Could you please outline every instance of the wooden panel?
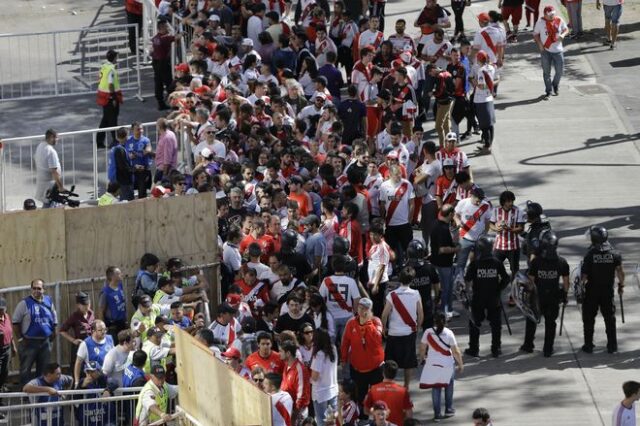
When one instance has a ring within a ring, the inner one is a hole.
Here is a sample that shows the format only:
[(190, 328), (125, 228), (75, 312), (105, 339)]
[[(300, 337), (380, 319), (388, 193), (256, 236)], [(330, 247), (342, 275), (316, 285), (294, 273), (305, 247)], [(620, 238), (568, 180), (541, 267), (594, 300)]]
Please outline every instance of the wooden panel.
[(147, 244), (146, 250), (164, 259), (174, 256), (180, 256), (182, 260), (189, 264), (202, 264), (215, 261), (216, 248), (217, 244), (215, 231), (217, 223), (214, 193), (207, 193), (198, 195), (149, 200), (145, 201), (145, 231)]
[(177, 329), (176, 336), (178, 385), (180, 389), (179, 400), (180, 406), (187, 412), (193, 416), (202, 424), (210, 426), (234, 426), (267, 425), (271, 424), (271, 406), (270, 397), (250, 382), (242, 378), (221, 361), (214, 357), (209, 349), (199, 343), (187, 333)]
[(69, 280), (81, 278), (100, 277), (104, 275), (106, 267), (110, 265), (116, 265), (127, 275), (134, 275), (139, 267), (139, 260), (145, 249), (144, 206), (146, 202), (134, 202), (96, 208), (87, 208), (66, 210), (65, 215), (67, 246), (67, 276)]
[(41, 278), (48, 282), (66, 280), (65, 258), (66, 254), (65, 245), (65, 221), (63, 209), (48, 209), (28, 212), (17, 212), (3, 214), (0, 223), (0, 284), (3, 288), (19, 285), (28, 285), (34, 277)]

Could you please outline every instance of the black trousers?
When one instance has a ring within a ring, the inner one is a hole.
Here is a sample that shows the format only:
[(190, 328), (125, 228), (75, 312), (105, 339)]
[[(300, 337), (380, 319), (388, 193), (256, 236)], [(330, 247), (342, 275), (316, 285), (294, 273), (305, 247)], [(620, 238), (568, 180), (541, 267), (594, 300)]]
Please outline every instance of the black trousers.
[(480, 301), (476, 303), (472, 303), (472, 318), (469, 322), (469, 347), (473, 352), (477, 352), (479, 348), (480, 327), (486, 318), (490, 323), (492, 339), (491, 346), (492, 351), (497, 350), (501, 347), (501, 315), (499, 300), (492, 300), (488, 301)]
[(413, 236), (411, 225), (408, 223), (403, 225), (391, 226), (387, 226), (385, 232), (385, 240), (394, 251), (396, 255), (395, 265), (402, 265), (404, 260), (404, 253)]
[[(554, 295), (546, 293), (539, 293), (539, 302), (541, 315), (544, 319), (545, 325), (545, 331), (543, 352), (548, 353), (552, 352), (556, 333), (556, 323), (559, 313), (559, 306), (560, 302), (559, 295)], [(526, 320), (524, 347), (533, 349), (534, 345), (535, 333), (537, 328), (537, 324), (529, 319)]]
[(465, 9), (465, 1), (452, 1), (451, 6), (455, 16), (455, 23), (454, 36), (457, 36), (459, 34), (463, 34), (464, 32), (463, 13)]
[(135, 185), (138, 191), (138, 198), (141, 199), (146, 198), (148, 189), (151, 187), (151, 172), (148, 170), (137, 170), (134, 172), (135, 180)]
[(512, 279), (519, 270), (520, 250), (516, 249), (517, 250), (494, 250), (494, 255), (502, 264), (506, 258), (509, 262), (511, 274)]
[[(114, 127), (118, 125), (119, 105), (117, 102), (110, 100), (106, 106), (103, 106), (103, 113), (99, 128)], [(97, 144), (100, 148), (105, 145), (106, 132), (97, 132), (96, 137)], [(111, 144), (116, 144), (115, 130), (110, 132), (111, 136)]]
[(588, 347), (593, 347), (593, 340), (595, 321), (599, 309), (604, 319), (607, 340), (607, 350), (617, 350), (617, 340), (615, 310), (614, 297), (612, 293), (604, 294), (597, 292), (587, 292), (583, 304), (582, 313), (584, 336), (584, 345)]
[(386, 1), (381, 3), (377, 2), (369, 2), (369, 16), (375, 16), (379, 17), (379, 26), (378, 30), (384, 33), (385, 23), (385, 11)]
[(165, 98), (164, 95), (164, 90), (169, 87), (172, 82), (171, 61), (170, 59), (165, 59), (159, 60), (155, 59), (152, 61), (152, 65), (154, 73), (154, 90), (156, 99), (159, 103), (163, 103)]
[(340, 45), (339, 39), (336, 43), (338, 47), (338, 54), (337, 52), (338, 63), (343, 65), (347, 73), (347, 78), (349, 82), (351, 77), (350, 77), (354, 64), (351, 48), (344, 46)]
[(0, 387), (5, 386), (8, 376), (9, 369), (11, 361), (11, 344), (4, 346), (0, 349)]
[[(126, 14), (127, 20), (127, 24), (136, 24), (138, 28), (138, 36), (142, 38), (142, 30), (143, 16), (134, 14), (127, 11)], [(137, 49), (136, 42), (136, 34), (135, 27), (128, 27), (128, 37), (129, 47), (132, 54), (135, 54)]]
[(420, 225), (424, 242), (428, 253), (430, 246), (429, 242), (431, 233), (434, 227), (437, 222), (437, 203), (433, 201), (426, 204), (422, 204), (421, 215), (421, 221)]
[[(360, 372), (351, 367), (350, 368), (351, 377), (355, 385), (356, 397), (357, 402), (361, 407), (363, 401), (372, 385), (382, 382), (383, 378), (382, 370), (382, 366), (368, 372)], [(367, 418), (368, 417), (367, 413), (364, 413)], [(360, 413), (363, 413), (362, 409)]]

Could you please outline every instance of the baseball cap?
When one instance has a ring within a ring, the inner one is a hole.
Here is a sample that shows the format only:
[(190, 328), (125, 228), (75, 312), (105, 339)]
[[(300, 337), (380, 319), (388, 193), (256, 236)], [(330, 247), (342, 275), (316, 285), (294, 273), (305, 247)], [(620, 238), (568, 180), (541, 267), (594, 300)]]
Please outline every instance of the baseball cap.
[(235, 309), (241, 303), (242, 299), (242, 297), (238, 294), (228, 294), (226, 298), (226, 303), (230, 306)]
[(220, 22), (220, 16), (216, 15), (217, 14), (212, 14), (209, 18), (210, 21), (216, 21)]
[(477, 17), (478, 21), (481, 22), (489, 22), (490, 20), (489, 14), (486, 12), (481, 12)]
[(165, 331), (158, 327), (156, 327), (154, 326), (149, 329), (147, 333), (147, 337), (159, 337), (164, 335), (165, 333)]
[(369, 298), (364, 297), (359, 300), (359, 305), (360, 305), (367, 309), (371, 309), (373, 307), (373, 303), (371, 299)]
[(455, 167), (454, 162), (452, 158), (447, 158), (443, 160), (442, 165), (443, 168), (448, 167), (454, 168)]
[(486, 62), (488, 59), (488, 55), (484, 50), (480, 50), (476, 53), (476, 57), (477, 61), (482, 62)]
[(203, 86), (198, 87), (193, 90), (195, 94), (202, 95), (209, 93), (211, 89), (210, 88), (210, 87), (206, 85), (201, 85)]
[(151, 374), (157, 377), (164, 377), (166, 373), (166, 371), (164, 367), (162, 365), (156, 364), (157, 365), (153, 365), (150, 370)]
[(165, 195), (171, 193), (171, 189), (165, 187), (161, 185), (156, 185), (151, 191), (151, 193), (152, 197), (157, 198), (161, 198)]
[(546, 14), (555, 14), (556, 12), (554, 6), (550, 5), (544, 7), (543, 12)]
[(395, 122), (391, 124), (390, 131), (390, 135), (400, 135), (402, 132), (402, 127), (399, 122)]
[(208, 159), (211, 157), (212, 153), (212, 151), (208, 148), (206, 147), (201, 150), (200, 154), (203, 158)]
[(77, 304), (88, 305), (89, 303), (89, 297), (87, 293), (80, 291), (82, 292), (78, 292), (75, 297), (76, 301)]
[(314, 214), (310, 214), (302, 219), (301, 222), (302, 225), (318, 224), (320, 223), (320, 219)]
[(183, 73), (188, 73), (190, 70), (189, 65), (186, 63), (180, 63), (175, 66), (175, 70), (178, 71), (185, 72)]
[(84, 370), (87, 371), (94, 371), (99, 370), (99, 365), (97, 361), (88, 361), (90, 362), (86, 362), (85, 365)]
[(458, 137), (456, 133), (454, 132), (448, 132), (445, 139), (448, 140), (453, 140), (457, 141), (458, 139)]
[(381, 400), (380, 400), (373, 402), (372, 409), (375, 410), (388, 410), (388, 406), (386, 402)]
[(26, 199), (23, 204), (23, 209), (28, 211), (31, 210), (36, 210), (37, 208), (35, 201), (32, 199)]
[(145, 307), (149, 307), (152, 305), (152, 301), (149, 295), (144, 295), (139, 298), (139, 303), (140, 305)]
[(242, 65), (242, 61), (236, 56), (234, 56), (230, 61), (230, 67), (235, 67), (240, 66)]
[(254, 45), (253, 40), (249, 38), (244, 38), (242, 41), (241, 45), (244, 46), (253, 47)]
[(324, 100), (328, 99), (327, 98), (326, 94), (322, 92), (316, 91), (313, 96), (314, 100), (316, 98), (322, 98)]
[(471, 194), (476, 197), (480, 199), (484, 199), (485, 197), (485, 193), (483, 189), (477, 186), (472, 189)]
[(233, 359), (241, 359), (241, 355), (240, 351), (236, 348), (231, 346), (228, 350), (222, 353), (222, 356), (226, 358)]

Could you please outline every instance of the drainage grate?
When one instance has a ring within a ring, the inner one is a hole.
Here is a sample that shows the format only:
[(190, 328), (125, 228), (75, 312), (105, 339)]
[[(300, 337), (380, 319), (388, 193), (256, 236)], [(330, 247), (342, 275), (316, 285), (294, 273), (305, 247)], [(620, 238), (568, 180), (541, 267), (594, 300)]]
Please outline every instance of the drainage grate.
[(595, 84), (591, 85), (584, 85), (574, 86), (575, 89), (584, 94), (589, 95), (590, 95), (604, 94), (608, 92), (600, 85), (598, 84)]

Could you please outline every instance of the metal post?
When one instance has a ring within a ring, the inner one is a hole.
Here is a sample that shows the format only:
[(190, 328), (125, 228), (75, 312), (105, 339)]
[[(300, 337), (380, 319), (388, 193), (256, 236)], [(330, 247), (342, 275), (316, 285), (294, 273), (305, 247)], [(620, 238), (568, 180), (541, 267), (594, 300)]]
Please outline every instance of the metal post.
[(94, 194), (93, 199), (98, 199), (98, 160), (97, 137), (97, 132), (94, 131), (92, 138), (92, 146), (93, 168), (93, 180)]
[[(55, 305), (56, 309), (60, 309), (61, 307), (60, 283), (56, 281), (55, 285), (54, 290)], [(56, 341), (56, 362), (60, 365), (62, 365), (62, 361), (61, 346), (60, 336), (56, 336), (55, 343)]]
[(54, 69), (54, 79), (55, 77), (54, 85), (54, 89), (56, 97), (59, 93), (58, 84), (58, 78), (57, 57), (57, 48), (56, 37), (56, 33), (53, 33), (52, 42), (53, 40), (53, 49), (54, 63), (53, 61)]
[(5, 174), (4, 153), (4, 149), (3, 144), (4, 143), (0, 142), (0, 211), (4, 213), (6, 208), (5, 187)]
[[(140, 53), (138, 48), (136, 48), (135, 58), (136, 64), (136, 70), (137, 84), (138, 88), (137, 97), (139, 101), (144, 102), (142, 95), (141, 81), (140, 66)], [(136, 46), (138, 46), (139, 36), (139, 29), (137, 25), (135, 25), (135, 32)]]
[[(176, 52), (178, 47), (178, 43), (174, 42), (173, 44), (172, 42), (171, 53), (171, 69), (173, 70), (175, 69), (176, 61), (176, 56), (177, 56)], [(175, 15), (172, 15), (172, 20), (171, 25), (174, 31), (174, 34), (178, 32), (176, 26), (176, 22)]]

